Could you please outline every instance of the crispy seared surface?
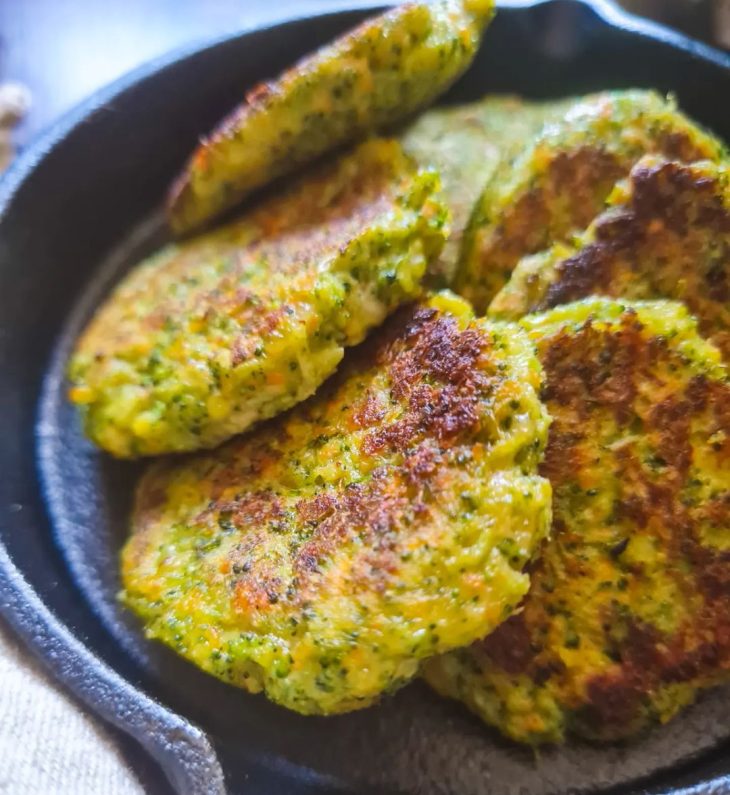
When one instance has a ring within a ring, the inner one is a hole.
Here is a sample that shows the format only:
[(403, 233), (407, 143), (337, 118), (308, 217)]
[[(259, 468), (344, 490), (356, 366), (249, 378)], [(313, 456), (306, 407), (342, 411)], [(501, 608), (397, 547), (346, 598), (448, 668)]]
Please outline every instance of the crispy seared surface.
[(116, 456), (128, 457), (212, 447), (259, 420), (273, 416), (311, 395), (339, 364), (345, 346), (356, 344), (393, 309), (420, 294), (420, 282), (429, 260), (437, 255), (443, 243), (445, 210), (432, 196), (439, 182), (433, 173), (418, 172), (394, 140), (374, 139), (330, 165), (320, 167), (225, 228), (192, 241), (169, 246), (133, 270), (100, 309), (79, 342), (70, 366), (71, 398), (81, 406), (87, 433), (95, 442)]
[(475, 203), (489, 180), (499, 168), (503, 168), (535, 138), (545, 122), (560, 117), (571, 100), (531, 102), (510, 95), (487, 95), (483, 99), (467, 104), (434, 108), (422, 114), (405, 129), (400, 139), (406, 152), (422, 167), (434, 168), (440, 175), (444, 200), (451, 213), (450, 234), (441, 255), (429, 268), (434, 284), (448, 285), (453, 279), (464, 232)]
[(394, 124), (435, 99), (467, 68), (477, 51), (482, 34), (493, 14), (493, 0), (439, 0), (404, 3), (370, 20), (305, 59), (273, 81), (250, 90), (244, 103), (203, 140), (173, 187), (169, 199), (169, 220), (176, 231), (194, 230), (234, 205), (256, 188), (286, 174), (331, 149), (384, 126)]
[(722, 155), (722, 146), (679, 112), (673, 102), (649, 91), (629, 90), (587, 96), (567, 111), (563, 121), (547, 125), (532, 148), (516, 160), (507, 176), (502, 172), (490, 182), (476, 205), (466, 232), (455, 284), (456, 289), (482, 311), (508, 280), (513, 269), (521, 258), (569, 239), (573, 233), (583, 231), (604, 207), (605, 201), (617, 181), (627, 176), (633, 164), (645, 154), (658, 153), (679, 161), (716, 160)]
[(463, 700), (473, 710), (510, 737), (528, 743), (561, 742), (569, 732), (604, 741), (629, 736), (654, 721), (667, 721), (703, 688), (729, 678), (730, 657), (730, 384), (718, 350), (698, 337), (695, 322), (678, 302), (620, 303), (593, 299), (525, 318), (523, 325), (536, 343), (546, 376), (543, 398), (553, 419), (542, 472), (554, 487), (552, 534), (531, 570), (531, 589), (520, 610), (483, 641), (427, 664), (426, 677), (440, 692)]
[(726, 361), (730, 361), (730, 166), (726, 163), (701, 162), (688, 165), (648, 155), (634, 167), (628, 180), (618, 186), (609, 199), (611, 208), (597, 217), (588, 230), (569, 246), (561, 245), (522, 261), (515, 270), (510, 281), (490, 305), (489, 315), (516, 319), (529, 312), (539, 311), (593, 294), (633, 299), (668, 298), (683, 300), (699, 320), (700, 331), (721, 349)]
[(465, 302), (442, 293), (423, 305), (403, 310), (361, 348), (349, 354), (342, 368), (312, 399), (275, 421), (210, 453), (154, 464), (139, 485), (131, 537), (123, 553), (124, 601), (143, 618), (149, 636), (165, 642), (200, 667), (226, 681), (254, 692), (264, 690), (273, 701), (303, 713), (334, 713), (363, 707), (412, 678), (421, 659), (473, 641), (498, 625), (526, 592), (529, 578), (521, 571), (549, 526), (550, 486), (535, 473), (547, 434), (548, 418), (537, 396), (542, 374), (527, 336), (515, 325), (475, 320)]

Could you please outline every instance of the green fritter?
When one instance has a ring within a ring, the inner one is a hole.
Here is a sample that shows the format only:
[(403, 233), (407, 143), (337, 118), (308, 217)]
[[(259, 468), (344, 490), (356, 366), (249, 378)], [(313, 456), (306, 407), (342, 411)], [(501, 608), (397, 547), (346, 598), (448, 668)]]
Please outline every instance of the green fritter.
[(684, 301), (698, 319), (701, 333), (721, 349), (726, 361), (730, 361), (730, 164), (705, 161), (687, 164), (646, 155), (632, 170), (630, 179), (618, 185), (609, 198), (610, 209), (598, 216), (586, 232), (567, 244), (558, 244), (547, 251), (524, 259), (516, 268), (510, 281), (490, 304), (489, 315), (512, 319), (592, 295), (637, 299), (670, 298)]
[(172, 189), (169, 199), (169, 216), (172, 228), (181, 233), (196, 229), (237, 204), (254, 189), (288, 173), (329, 150), (405, 118), (437, 97), (469, 66), (478, 48), (484, 30), (493, 15), (493, 0), (436, 0), (406, 3), (368, 21), (297, 64), (274, 81), (257, 87), (246, 96), (246, 101), (201, 142)]
[(395, 308), (421, 294), (420, 284), (429, 260), (437, 256), (443, 246), (445, 209), (433, 196), (439, 184), (436, 174), (417, 170), (396, 141), (375, 138), (335, 162), (318, 167), (229, 226), (187, 243), (169, 246), (134, 269), (101, 308), (81, 338), (69, 368), (72, 401), (81, 407), (86, 430), (91, 439), (118, 458), (210, 448), (259, 421), (273, 416), (308, 397), (337, 368), (345, 346), (357, 344)]
[(541, 474), (549, 478), (553, 489), (553, 523), (550, 537), (530, 570), (531, 588), (519, 611), (482, 641), (426, 664), (426, 678), (440, 693), (460, 699), (487, 722), (517, 741), (533, 744), (562, 742), (569, 733), (604, 742), (628, 737), (655, 723), (668, 721), (702, 689), (730, 679), (730, 379), (717, 348), (699, 337), (696, 322), (680, 303), (665, 301), (626, 304), (595, 298), (524, 318), (522, 324), (536, 344), (546, 378), (542, 396), (553, 419)]
[(453, 279), (465, 228), (474, 206), (488, 181), (500, 167), (504, 167), (535, 138), (545, 122), (563, 114), (567, 101), (536, 103), (505, 95), (487, 95), (481, 100), (468, 104), (435, 108), (424, 113), (403, 132), (401, 140), (405, 150), (422, 166), (436, 169), (440, 174), (444, 199), (451, 213), (451, 232), (440, 258), (431, 268), (435, 283), (447, 286)]
[(304, 714), (331, 714), (365, 707), (413, 678), (422, 659), (471, 642), (498, 626), (526, 593), (530, 581), (522, 570), (550, 526), (549, 482), (535, 474), (546, 440), (549, 419), (537, 396), (542, 373), (527, 335), (516, 325), (475, 320), (468, 305), (451, 294), (439, 294), (425, 303), (404, 309), (360, 348), (350, 352), (336, 376), (310, 400), (279, 419), (211, 453), (154, 464), (138, 487), (131, 537), (122, 556), (123, 600), (143, 619), (148, 637), (159, 639), (209, 673), (254, 693), (262, 690), (275, 702)]
[(533, 146), (515, 161), (509, 174), (502, 172), (490, 182), (476, 205), (465, 235), (454, 288), (482, 312), (505, 283), (521, 258), (567, 240), (575, 233), (584, 230), (604, 208), (606, 199), (617, 182), (627, 176), (632, 167), (643, 155), (655, 153), (686, 162), (705, 159), (718, 160), (723, 154), (722, 145), (679, 112), (674, 101), (649, 91), (630, 90), (591, 95), (578, 102), (566, 112), (563, 120), (546, 126)]

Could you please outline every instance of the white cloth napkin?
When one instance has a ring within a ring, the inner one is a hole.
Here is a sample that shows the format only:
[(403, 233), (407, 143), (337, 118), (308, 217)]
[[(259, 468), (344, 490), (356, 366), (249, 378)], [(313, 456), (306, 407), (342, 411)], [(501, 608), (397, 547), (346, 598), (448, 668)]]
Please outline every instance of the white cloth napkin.
[(46, 675), (4, 627), (0, 626), (0, 794), (5, 795), (61, 795), (65, 793), (76, 795), (143, 795), (143, 789), (103, 726), (84, 712), (47, 679)]

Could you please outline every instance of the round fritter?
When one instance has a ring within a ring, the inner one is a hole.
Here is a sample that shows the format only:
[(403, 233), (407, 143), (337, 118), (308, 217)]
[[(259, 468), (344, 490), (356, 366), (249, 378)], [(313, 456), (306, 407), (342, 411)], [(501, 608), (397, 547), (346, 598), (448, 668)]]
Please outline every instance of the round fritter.
[(148, 636), (162, 641), (206, 671), (252, 692), (263, 690), (275, 702), (302, 713), (336, 713), (363, 707), (414, 677), (421, 659), (471, 642), (497, 626), (526, 593), (529, 583), (522, 569), (547, 530), (550, 519), (550, 485), (535, 473), (547, 436), (548, 418), (537, 396), (542, 374), (527, 336), (515, 325), (475, 320), (465, 302), (444, 293), (419, 306), (403, 310), (359, 350), (350, 352), (342, 368), (313, 398), (277, 420), (213, 452), (153, 465), (139, 486), (131, 538), (122, 554), (124, 601), (144, 619)]
[(634, 163), (644, 154), (659, 153), (670, 158), (688, 162), (704, 159), (719, 159), (723, 150), (719, 143), (701, 130), (677, 110), (674, 102), (649, 91), (629, 90), (588, 96), (569, 109), (561, 122), (547, 125), (532, 148), (516, 160), (508, 174), (501, 172), (490, 182), (476, 205), (468, 226), (454, 287), (481, 311), (485, 310), (489, 302), (508, 280), (513, 269), (522, 257), (569, 239), (572, 233), (584, 230), (597, 214), (603, 210), (605, 201), (617, 181), (627, 176)]
[(526, 318), (522, 323), (537, 344), (546, 379), (542, 396), (553, 419), (542, 472), (553, 486), (553, 527), (531, 572), (531, 588), (520, 610), (483, 641), (426, 664), (426, 678), (439, 692), (462, 700), (485, 720), (515, 740), (534, 744), (562, 741), (569, 732), (600, 741), (628, 737), (654, 721), (665, 722), (693, 700), (698, 690), (730, 678), (730, 382), (718, 350), (698, 336), (695, 322), (680, 303), (658, 301), (623, 305), (603, 299), (592, 299)]
[(635, 165), (628, 180), (619, 184), (608, 200), (612, 207), (597, 217), (588, 230), (568, 246), (559, 244), (545, 252), (523, 259), (513, 273), (511, 280), (492, 302), (489, 311), (491, 316), (515, 319), (529, 312), (540, 311), (593, 294), (632, 299), (669, 298), (683, 300), (698, 319), (701, 333), (721, 349), (726, 361), (730, 361), (730, 167), (727, 162), (718, 164), (706, 161), (689, 165), (648, 155)]
[(530, 144), (547, 120), (559, 117), (564, 111), (568, 101), (531, 102), (509, 95), (488, 95), (480, 100), (467, 104), (434, 108), (422, 114), (404, 130), (400, 139), (406, 152), (422, 167), (434, 168), (440, 174), (443, 197), (451, 214), (450, 233), (440, 257), (429, 268), (435, 284), (441, 286), (448, 285), (453, 279), (464, 231), (474, 206), (488, 181), (500, 166), (510, 162), (516, 154)]
[(327, 151), (357, 139), (367, 133), (402, 120), (437, 97), (469, 66), (479, 47), (482, 35), (494, 12), (494, 0), (435, 0), (403, 3), (361, 25), (306, 58), (270, 83), (259, 85), (247, 94), (246, 100), (200, 144), (170, 192), (168, 216), (174, 229), (181, 232), (195, 229), (235, 205), (252, 190), (290, 172)]
[(97, 314), (79, 342), (70, 367), (71, 399), (81, 406), (87, 433), (96, 443), (118, 457), (130, 457), (211, 447), (308, 397), (337, 367), (345, 346), (356, 344), (395, 307), (417, 296), (428, 261), (438, 255), (443, 244), (445, 209), (433, 196), (439, 181), (433, 173), (418, 171), (395, 140), (376, 139), (361, 145), (353, 152), (304, 176), (283, 194), (277, 194), (233, 224), (191, 242), (169, 246), (131, 272)]

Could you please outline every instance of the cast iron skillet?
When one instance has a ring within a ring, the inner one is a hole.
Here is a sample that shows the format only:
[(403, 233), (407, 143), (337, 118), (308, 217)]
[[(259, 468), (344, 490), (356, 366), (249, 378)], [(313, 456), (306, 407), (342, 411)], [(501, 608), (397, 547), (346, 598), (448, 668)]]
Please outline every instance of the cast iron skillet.
[[(367, 15), (361, 7), (229, 37), (141, 69), (95, 97), (62, 120), (22, 156), (0, 185), (0, 472), (0, 610), (55, 675), (101, 717), (135, 738), (160, 764), (179, 793), (288, 793), (383, 792), (467, 795), (554, 795), (577, 792), (665, 793), (684, 786), (697, 795), (730, 792), (730, 691), (715, 691), (677, 720), (631, 745), (598, 749), (579, 744), (534, 756), (503, 741), (460, 708), (416, 683), (374, 709), (328, 719), (300, 717), (215, 681), (157, 645), (145, 642), (135, 621), (116, 606), (118, 549), (124, 537), (131, 489), (140, 469), (104, 458), (82, 439), (74, 413), (64, 400), (63, 366), (73, 339), (110, 284), (132, 261), (163, 239), (155, 211), (166, 186), (197, 139), (257, 81), (269, 77)], [(676, 92), (684, 109), (730, 140), (730, 58), (660, 28), (617, 13), (600, 0), (540, 0), (503, 6), (473, 67), (448, 96), (447, 101), (472, 99), (488, 91), (513, 91), (536, 97), (550, 97), (610, 87), (645, 86)]]

